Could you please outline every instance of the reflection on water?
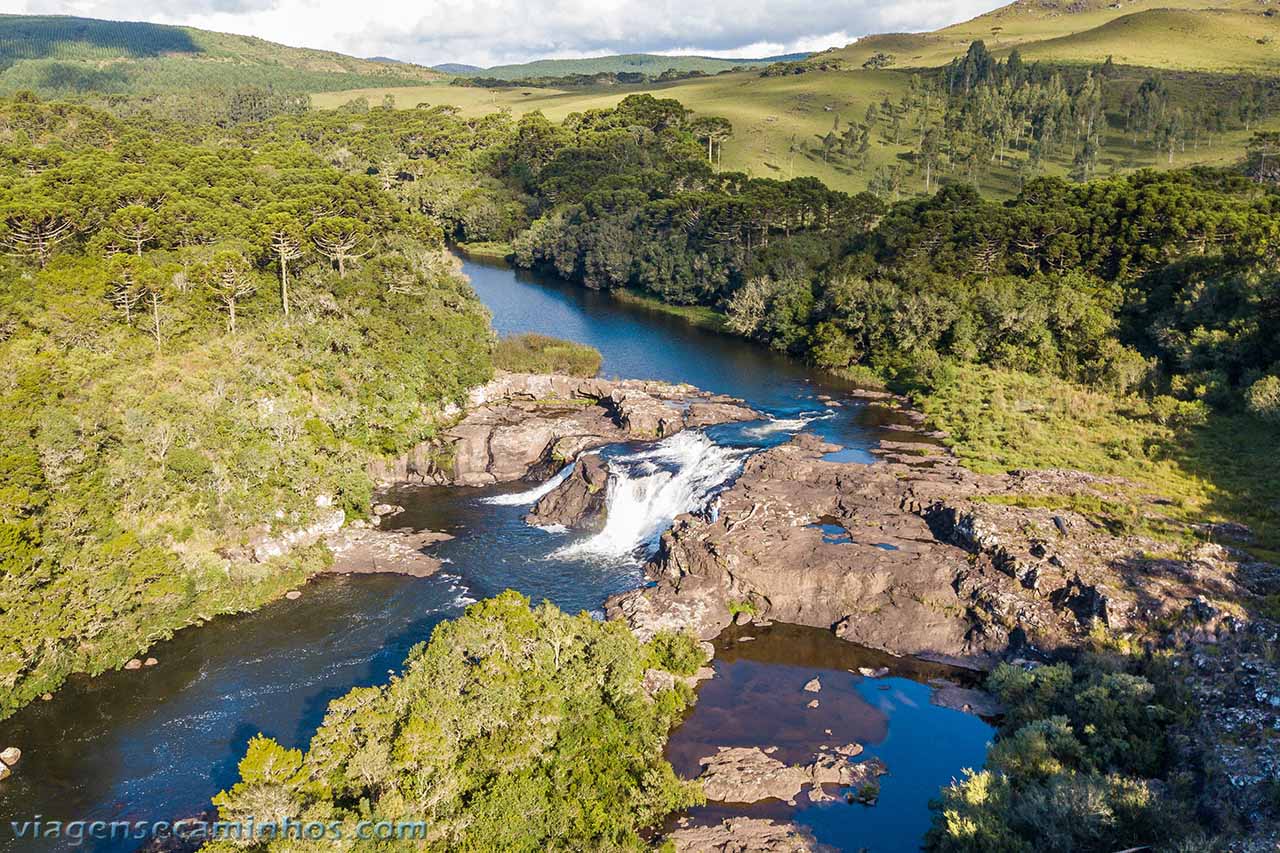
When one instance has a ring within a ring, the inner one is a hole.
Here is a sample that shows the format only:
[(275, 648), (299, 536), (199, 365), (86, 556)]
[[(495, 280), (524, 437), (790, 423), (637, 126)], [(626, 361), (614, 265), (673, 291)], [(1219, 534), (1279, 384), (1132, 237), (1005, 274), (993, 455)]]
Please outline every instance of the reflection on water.
[[(964, 767), (981, 766), (992, 727), (976, 717), (931, 705), (929, 678), (968, 682), (973, 674), (943, 666), (889, 655), (845, 643), (828, 631), (783, 624), (730, 627), (717, 641), (716, 677), (699, 687), (697, 704), (672, 735), (666, 752), (678, 774), (693, 779), (701, 772), (699, 759), (714, 754), (718, 747), (776, 747), (773, 757), (787, 764), (806, 764), (822, 748), (857, 743), (865, 748), (856, 760), (878, 757), (887, 765), (890, 774), (880, 778), (880, 798), (873, 807), (837, 801), (813, 803), (803, 794), (794, 807), (774, 799), (749, 806), (710, 804), (686, 815), (695, 823), (714, 823), (736, 814), (799, 822), (812, 828), (818, 840), (845, 850), (898, 851), (916, 849), (929, 823), (928, 801)], [(860, 676), (859, 669), (874, 671), (887, 666), (889, 674), (877, 679)], [(822, 689), (816, 694), (804, 691), (804, 685), (817, 676)]]
[[(433, 551), (446, 561), (443, 571), (427, 580), (392, 576), (325, 577), (306, 586), (299, 601), (279, 601), (253, 614), (217, 619), (150, 650), (161, 663), (145, 670), (75, 678), (49, 702), (37, 702), (0, 725), (0, 746), (17, 745), (25, 754), (13, 777), (0, 784), (0, 852), (73, 849), (70, 843), (13, 841), (7, 822), (42, 816), (47, 820), (167, 820), (203, 812), (214, 794), (235, 782), (237, 763), (249, 738), (261, 731), (290, 747), (305, 747), (330, 701), (358, 685), (381, 684), (440, 620), (454, 616), (469, 602), (512, 588), (570, 611), (598, 611), (606, 596), (644, 583), (637, 560), (603, 560), (560, 552), (575, 535), (529, 527), (521, 501), (486, 503), (484, 498), (529, 491), (529, 483), (484, 490), (403, 487), (388, 497), (406, 508), (395, 524), (456, 534)], [(840, 398), (845, 386), (823, 381), (795, 362), (731, 338), (702, 331), (667, 315), (614, 303), (609, 297), (559, 283), (542, 283), (504, 268), (464, 265), (501, 332), (536, 331), (584, 341), (602, 350), (605, 374), (681, 381), (744, 398), (771, 419), (705, 431), (720, 448), (756, 449), (786, 440), (796, 430), (805, 428), (840, 446), (849, 461), (868, 462), (877, 432), (858, 400), (827, 408), (819, 394)], [(921, 735), (950, 715), (918, 701), (914, 709), (856, 685), (862, 699), (832, 702), (840, 726), (875, 741), (891, 768), (903, 821), (897, 839), (918, 838), (924, 828), (921, 811), (942, 775), (979, 760), (984, 733), (952, 731), (954, 756), (922, 744)], [(781, 644), (762, 641), (748, 653), (727, 649), (720, 666), (730, 667), (745, 654), (775, 654), (781, 666), (813, 667), (817, 640), (798, 634)], [(726, 670), (725, 682), (712, 682), (702, 713), (713, 714), (720, 703), (714, 696), (745, 679)], [(135, 841), (87, 843), (74, 849), (130, 853), (141, 845)], [(877, 826), (888, 817), (889, 783), (884, 801), (857, 825)], [(684, 504), (656, 499), (642, 504), (655, 511)], [(938, 764), (928, 773), (912, 775), (912, 761)], [(679, 735), (692, 738), (700, 731), (696, 715)], [(753, 712), (739, 716), (737, 726), (766, 718)], [(904, 680), (900, 689), (910, 699), (920, 685)], [(625, 456), (637, 447), (610, 448), (605, 455)], [(873, 710), (881, 716), (883, 732), (872, 731)], [(909, 791), (905, 780), (929, 778)]]

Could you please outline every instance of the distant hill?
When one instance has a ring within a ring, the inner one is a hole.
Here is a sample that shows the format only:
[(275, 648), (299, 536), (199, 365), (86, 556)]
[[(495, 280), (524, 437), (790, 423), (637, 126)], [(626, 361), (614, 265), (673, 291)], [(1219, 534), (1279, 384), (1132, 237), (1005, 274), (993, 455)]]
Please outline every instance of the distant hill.
[[(711, 74), (752, 65), (766, 65), (781, 61), (796, 61), (808, 57), (807, 52), (780, 56), (742, 59), (731, 59), (697, 56), (670, 56), (654, 54), (621, 54), (582, 59), (551, 59), (479, 69), (469, 66), (437, 66), (437, 70), (461, 74), (473, 74), (502, 79), (526, 79), (607, 73), (632, 72), (655, 76), (670, 69), (680, 72), (700, 71)], [(454, 67), (468, 69), (464, 71), (452, 71)]]
[(814, 65), (834, 60), (848, 67), (859, 67), (878, 53), (893, 58), (889, 68), (924, 68), (942, 65), (965, 52), (972, 41), (980, 39), (999, 57), (1017, 47), (1025, 58), (1070, 63), (1097, 63), (1110, 56), (1119, 64), (1190, 71), (1280, 73), (1280, 8), (1255, 0), (1019, 0), (980, 16), (930, 33), (887, 34), (867, 36), (850, 45), (816, 54), (810, 60)]
[(459, 63), (445, 63), (432, 66), (434, 70), (450, 74), (460, 74), (464, 75), (484, 71), (483, 67)]
[(255, 85), (293, 92), (312, 92), (353, 87), (413, 85), (441, 78), (440, 73), (420, 66), (383, 60), (360, 59), (332, 52), (290, 47), (251, 37), (146, 23), (109, 21), (76, 17), (0, 15), (0, 94), (28, 88), (45, 94), (106, 93), (142, 94)]

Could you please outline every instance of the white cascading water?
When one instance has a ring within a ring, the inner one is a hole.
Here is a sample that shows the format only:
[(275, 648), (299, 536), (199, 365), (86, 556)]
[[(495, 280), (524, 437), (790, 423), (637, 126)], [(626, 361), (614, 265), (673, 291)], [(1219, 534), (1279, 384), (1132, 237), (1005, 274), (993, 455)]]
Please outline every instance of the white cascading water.
[(762, 438), (780, 432), (798, 432), (810, 423), (818, 420), (822, 420), (835, 416), (835, 411), (828, 410), (820, 413), (804, 414), (794, 418), (782, 419), (771, 418), (762, 424), (744, 429), (743, 435), (754, 438)]
[(591, 558), (613, 560), (633, 558), (641, 548), (652, 548), (677, 515), (704, 509), (716, 491), (737, 474), (750, 450), (719, 446), (701, 432), (691, 430), (678, 433), (643, 451), (609, 460), (610, 477), (606, 499), (606, 522), (601, 532), (559, 549), (550, 556), (557, 558)]
[(513, 506), (522, 506), (534, 504), (544, 496), (549, 493), (567, 479), (572, 472), (576, 462), (571, 462), (559, 470), (553, 477), (529, 490), (521, 492), (504, 494), (481, 499), (481, 503), (492, 505)]

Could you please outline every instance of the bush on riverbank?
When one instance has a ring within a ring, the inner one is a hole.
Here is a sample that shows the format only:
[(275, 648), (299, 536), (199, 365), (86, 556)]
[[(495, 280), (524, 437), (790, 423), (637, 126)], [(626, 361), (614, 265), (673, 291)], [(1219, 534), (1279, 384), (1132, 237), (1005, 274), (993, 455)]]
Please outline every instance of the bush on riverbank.
[(526, 333), (503, 338), (497, 343), (494, 353), (494, 364), (498, 369), (523, 373), (552, 373), (583, 377), (594, 377), (598, 372), (602, 363), (601, 353), (591, 346), (540, 334)]
[[(623, 623), (597, 621), (585, 613), (570, 617), (547, 602), (531, 609), (527, 598), (510, 591), (469, 607), (464, 616), (436, 626), (428, 643), (412, 651), (402, 674), (385, 687), (358, 688), (333, 703), (305, 755), (257, 737), (240, 765), (241, 781), (214, 799), (223, 820), (301, 819), (344, 824), (352, 838), (356, 821), (425, 821), (430, 839), (417, 850), (646, 850), (639, 833), (669, 813), (702, 801), (696, 785), (678, 780), (662, 753), (667, 734), (686, 704), (683, 692), (668, 689), (651, 700), (641, 687), (646, 667), (671, 658), (671, 648), (689, 646), (666, 639), (660, 649), (641, 644)], [(228, 842), (206, 846), (211, 853), (252, 849), (280, 851), (297, 849), (288, 839), (256, 845)]]
[(1178, 718), (1179, 700), (1134, 671), (1134, 666), (1121, 657), (1089, 657), (1074, 666), (1064, 663), (1027, 670), (1003, 664), (989, 677), (988, 686), (1009, 709), (982, 771), (966, 771), (965, 777), (944, 789), (925, 846), (936, 853), (1062, 853), (1172, 844), (1185, 851), (1215, 849), (1201, 838), (1177, 785), (1168, 785), (1170, 727)]

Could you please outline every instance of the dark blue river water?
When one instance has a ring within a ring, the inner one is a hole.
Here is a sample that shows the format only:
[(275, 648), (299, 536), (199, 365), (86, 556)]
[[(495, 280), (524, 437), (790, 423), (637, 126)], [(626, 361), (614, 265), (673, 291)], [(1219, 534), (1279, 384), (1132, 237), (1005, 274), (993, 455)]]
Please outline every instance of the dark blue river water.
[[(158, 667), (73, 680), (49, 702), (37, 702), (0, 725), (0, 745), (18, 745), (25, 754), (13, 777), (0, 783), (0, 851), (86, 850), (133, 853), (143, 842), (131, 839), (77, 843), (69, 839), (15, 840), (10, 821), (170, 820), (207, 810), (211, 796), (236, 781), (236, 765), (249, 738), (261, 731), (288, 746), (306, 746), (329, 702), (355, 686), (383, 683), (439, 620), (458, 614), (469, 603), (511, 587), (569, 610), (598, 610), (606, 596), (642, 584), (640, 560), (633, 556), (561, 553), (575, 537), (526, 526), (523, 506), (486, 503), (483, 499), (530, 488), (520, 485), (487, 490), (401, 489), (391, 497), (407, 508), (395, 523), (449, 531), (457, 536), (434, 551), (447, 561), (445, 570), (428, 579), (387, 576), (325, 577), (304, 587), (301, 599), (273, 604), (249, 615), (220, 618), (153, 648)], [(825, 408), (819, 394), (840, 398), (845, 388), (820, 378), (796, 362), (743, 342), (694, 328), (682, 320), (562, 283), (545, 281), (496, 266), (464, 264), (499, 333), (536, 331), (592, 344), (604, 354), (603, 375), (679, 381), (744, 398), (775, 421), (713, 430), (698, 448), (686, 443), (660, 461), (673, 472), (706, 450), (736, 452), (781, 441), (803, 426), (844, 447), (841, 460), (868, 462), (877, 424), (855, 400), (840, 408)], [(891, 765), (878, 806), (827, 805), (804, 808), (791, 817), (813, 826), (820, 839), (846, 850), (914, 850), (928, 825), (927, 799), (963, 767), (980, 764), (990, 727), (971, 717), (929, 705), (923, 680), (939, 670), (891, 660), (893, 675), (874, 683), (831, 676), (831, 702), (848, 702), (869, 750)], [(723, 675), (672, 741), (688, 760), (693, 741), (707, 732), (699, 714), (734, 720), (733, 737), (750, 739), (762, 720), (751, 698), (807, 669), (848, 670), (844, 656), (872, 653), (801, 632), (762, 644), (749, 678), (733, 653), (716, 663)], [(812, 645), (834, 643), (815, 658)], [(800, 751), (806, 734), (791, 732)]]

